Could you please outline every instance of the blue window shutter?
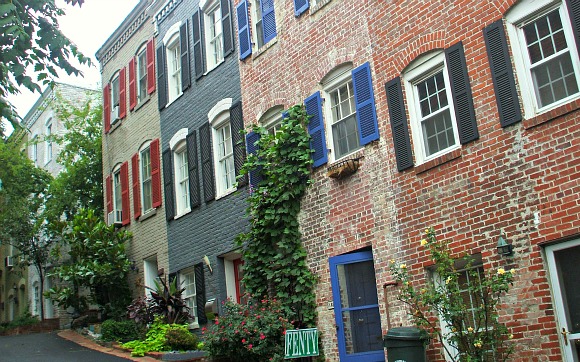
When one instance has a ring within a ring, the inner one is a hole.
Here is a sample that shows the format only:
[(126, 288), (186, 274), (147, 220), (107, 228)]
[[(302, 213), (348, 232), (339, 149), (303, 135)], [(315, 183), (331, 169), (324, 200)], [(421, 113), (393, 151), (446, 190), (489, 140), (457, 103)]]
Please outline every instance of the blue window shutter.
[(369, 63), (367, 62), (352, 71), (352, 76), (355, 100), (356, 108), (356, 114), (359, 130), (359, 136), (360, 146), (365, 145), (379, 138), (378, 128), (373, 89)]
[(305, 105), (307, 113), (310, 117), (310, 121), (308, 125), (308, 130), (311, 137), (310, 148), (315, 151), (312, 153), (313, 167), (318, 167), (328, 162), (328, 152), (326, 142), (324, 124), (322, 113), (321, 99), (320, 92), (316, 92), (305, 100)]
[(456, 119), (459, 133), (460, 143), (465, 144), (478, 139), (479, 135), (476, 121), (473, 101), (464, 52), (461, 41), (449, 47), (445, 52), (445, 55), (449, 74), (451, 94), (454, 102)]
[(261, 5), (262, 19), (262, 23), (264, 38), (264, 44), (268, 43), (271, 40), (277, 35), (276, 28), (276, 24), (274, 6), (274, 0), (260, 0)]
[[(256, 144), (260, 138), (260, 133), (250, 132), (246, 136), (246, 143), (247, 155), (251, 155), (257, 152), (258, 148)], [(253, 188), (257, 187), (260, 181), (262, 181), (261, 171), (260, 169), (256, 169), (249, 172), (249, 177), (250, 187)]]
[(300, 16), (303, 13), (309, 8), (309, 0), (294, 0), (295, 14), (296, 17)]
[(521, 121), (522, 117), (515, 81), (508, 49), (507, 42), (502, 20), (499, 20), (484, 28), (484, 37), (487, 48), (487, 52), (494, 85), (495, 95), (501, 126), (505, 127)]
[(248, 14), (248, 7), (247, 0), (242, 0), (236, 7), (237, 20), (238, 24), (238, 37), (240, 53), (240, 59), (243, 60), (251, 54), (252, 50), (251, 42), (250, 37), (250, 32)]
[(396, 78), (386, 83), (385, 87), (389, 112), (393, 140), (397, 164), (398, 171), (402, 171), (413, 166), (413, 156), (408, 129), (408, 125), (400, 77), (396, 77)]

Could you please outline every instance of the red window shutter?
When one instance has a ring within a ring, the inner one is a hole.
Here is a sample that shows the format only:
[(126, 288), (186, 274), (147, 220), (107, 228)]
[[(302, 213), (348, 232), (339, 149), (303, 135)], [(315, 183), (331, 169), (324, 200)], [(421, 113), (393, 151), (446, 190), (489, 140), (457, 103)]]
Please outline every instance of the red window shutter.
[(155, 208), (160, 207), (162, 203), (161, 186), (160, 160), (159, 143), (159, 139), (156, 139), (151, 142), (150, 147), (151, 169), (152, 200), (152, 207)]
[(132, 177), (133, 185), (132, 183), (133, 193), (133, 199), (134, 219), (137, 220), (141, 214), (140, 186), (139, 177), (139, 153), (137, 153), (132, 156)]
[(147, 68), (147, 90), (148, 94), (154, 93), (155, 89), (155, 58), (154, 37), (148, 41), (146, 48)]
[(110, 131), (111, 115), (111, 99), (110, 84), (108, 84), (104, 87), (103, 92), (103, 102), (104, 130), (106, 134)]
[(136, 61), (134, 56), (130, 61), (129, 64), (129, 109), (132, 110), (134, 109), (137, 103), (136, 72), (135, 74), (136, 68)]
[(124, 67), (120, 70), (119, 77), (119, 99), (120, 97), (119, 104), (119, 118), (121, 119), (125, 118), (127, 110), (126, 107), (126, 67)]
[(106, 195), (106, 209), (107, 215), (104, 216), (107, 217), (109, 213), (113, 211), (113, 196), (112, 183), (112, 179), (111, 175), (106, 176), (105, 185), (106, 191), (105, 189)]
[(120, 170), (121, 186), (122, 208), (122, 225), (130, 224), (130, 206), (129, 187), (128, 166), (128, 162), (124, 162), (121, 166)]

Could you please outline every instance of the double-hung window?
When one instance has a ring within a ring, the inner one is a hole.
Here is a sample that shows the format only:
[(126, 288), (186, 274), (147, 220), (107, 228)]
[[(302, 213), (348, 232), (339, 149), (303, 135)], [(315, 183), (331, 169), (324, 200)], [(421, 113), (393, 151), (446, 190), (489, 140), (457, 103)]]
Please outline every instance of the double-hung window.
[(174, 152), (175, 168), (176, 197), (177, 215), (182, 214), (190, 210), (190, 198), (189, 179), (188, 156), (186, 142), (184, 141), (176, 147)]
[(517, 4), (506, 16), (514, 57), (516, 73), (519, 78), (525, 113), (528, 118), (579, 97), (580, 81), (580, 63), (567, 9), (564, 2), (544, 1), (524, 1)]
[(120, 168), (113, 171), (113, 202), (114, 222), (121, 222), (122, 218), (122, 192), (121, 175)]
[(38, 136), (36, 135), (34, 135), (32, 139), (31, 148), (31, 158), (35, 165), (37, 165), (38, 157)]
[(45, 164), (51, 161), (52, 160), (53, 152), (53, 143), (51, 139), (51, 137), (53, 133), (53, 124), (51, 119), (49, 119), (46, 124), (45, 133), (46, 138), (45, 145), (46, 145), (45, 152)]
[(118, 73), (114, 78), (111, 83), (111, 102), (112, 118), (111, 116), (112, 121), (113, 121), (119, 118), (120, 93), (120, 78)]
[(274, 135), (280, 131), (282, 120), (282, 112), (284, 111), (283, 106), (274, 106), (266, 111), (259, 119), (259, 124), (265, 128), (269, 134)]
[(140, 152), (141, 193), (143, 213), (145, 213), (152, 209), (152, 179), (151, 158), (150, 147), (148, 146)]
[(347, 81), (329, 92), (330, 100), (330, 112), (333, 146), (335, 159), (339, 159), (344, 156), (360, 148), (358, 136), (358, 130), (356, 118), (356, 111), (354, 103), (354, 97), (352, 81), (349, 76)]
[(218, 195), (227, 193), (235, 188), (235, 174), (231, 126), (228, 118), (219, 125), (214, 128), (214, 137), (216, 168), (216, 177), (217, 191)]
[(180, 284), (184, 291), (182, 296), (184, 301), (186, 305), (189, 309), (189, 313), (194, 317), (193, 324), (197, 324), (197, 296), (196, 287), (195, 272), (192, 270), (180, 273)]
[(148, 87), (147, 82), (148, 77), (147, 70), (147, 55), (146, 46), (143, 46), (138, 53), (136, 58), (137, 86), (137, 95), (138, 103), (143, 102), (147, 97), (147, 91)]
[(254, 16), (252, 17), (254, 20), (255, 38), (254, 40), (257, 45), (258, 50), (265, 44), (264, 37), (263, 21), (262, 17), (261, 0), (255, 0), (252, 7), (254, 10)]
[(419, 161), (426, 161), (459, 147), (459, 135), (453, 107), (446, 61), (444, 54), (440, 52), (434, 55), (430, 54), (418, 60), (418, 65), (412, 68), (405, 73), (407, 96), (409, 100), (409, 111), (411, 118), (411, 127), (415, 140), (414, 144), (416, 155)]
[(209, 9), (204, 11), (205, 38), (206, 48), (206, 55), (207, 69), (208, 71), (214, 68), (224, 60), (223, 43), (224, 45), (222, 26), (222, 13), (220, 5), (217, 0), (214, 4), (210, 5)]
[(179, 33), (169, 42), (167, 49), (168, 78), (168, 97), (169, 103), (175, 99), (182, 93), (181, 70), (181, 53)]

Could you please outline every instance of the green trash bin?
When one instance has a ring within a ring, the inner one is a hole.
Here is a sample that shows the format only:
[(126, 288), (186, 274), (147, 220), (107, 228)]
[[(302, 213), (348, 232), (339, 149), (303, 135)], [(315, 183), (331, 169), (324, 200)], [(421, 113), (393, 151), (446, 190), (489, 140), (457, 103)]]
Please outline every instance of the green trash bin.
[(413, 327), (398, 327), (389, 329), (387, 333), (383, 338), (384, 346), (387, 350), (388, 362), (426, 362), (426, 355), (425, 346), (427, 343), (427, 339), (424, 332), (420, 329)]

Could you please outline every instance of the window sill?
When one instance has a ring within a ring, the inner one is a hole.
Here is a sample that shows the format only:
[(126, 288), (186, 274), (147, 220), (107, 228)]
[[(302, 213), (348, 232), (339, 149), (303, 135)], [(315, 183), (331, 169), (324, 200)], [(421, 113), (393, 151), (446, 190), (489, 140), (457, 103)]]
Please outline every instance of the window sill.
[(216, 69), (222, 64), (225, 62), (225, 59), (224, 59), (218, 63), (213, 67), (210, 69), (206, 70), (206, 72), (201, 76), (205, 76), (207, 75)]
[(139, 217), (138, 221), (141, 222), (142, 222), (152, 217), (157, 214), (157, 209), (151, 209), (145, 212), (144, 213), (144, 214)]
[(312, 15), (319, 11), (322, 8), (327, 4), (331, 2), (333, 0), (320, 0), (315, 6), (310, 9), (310, 15)]
[(235, 188), (233, 188), (226, 190), (222, 193), (218, 195), (216, 194), (215, 200), (217, 200), (225, 197), (233, 193), (238, 189), (234, 187)]
[(165, 107), (166, 108), (167, 108), (174, 103), (183, 95), (183, 90), (180, 94), (170, 101), (169, 100)]
[(138, 100), (138, 103), (132, 111), (133, 112), (135, 112), (141, 108), (146, 104), (148, 103), (151, 98), (151, 96), (149, 95), (141, 101), (139, 102)]
[(580, 99), (575, 99), (575, 100), (555, 108), (531, 118), (523, 120), (524, 129), (530, 129), (537, 126), (566, 115), (576, 110), (580, 109)]
[(433, 159), (415, 167), (415, 173), (418, 174), (425, 172), (429, 170), (437, 167), (443, 164), (459, 158), (461, 157), (461, 148), (459, 148)]
[(265, 44), (256, 51), (256, 52), (252, 54), (252, 60), (254, 60), (256, 59), (277, 43), (277, 36), (270, 41), (266, 44)]
[(188, 207), (181, 212), (175, 215), (173, 219), (175, 220), (180, 218), (186, 215), (191, 212), (191, 208), (189, 207)]
[(109, 130), (109, 134), (110, 134), (115, 130), (120, 127), (121, 123), (121, 119), (117, 119), (113, 124), (112, 122)]

